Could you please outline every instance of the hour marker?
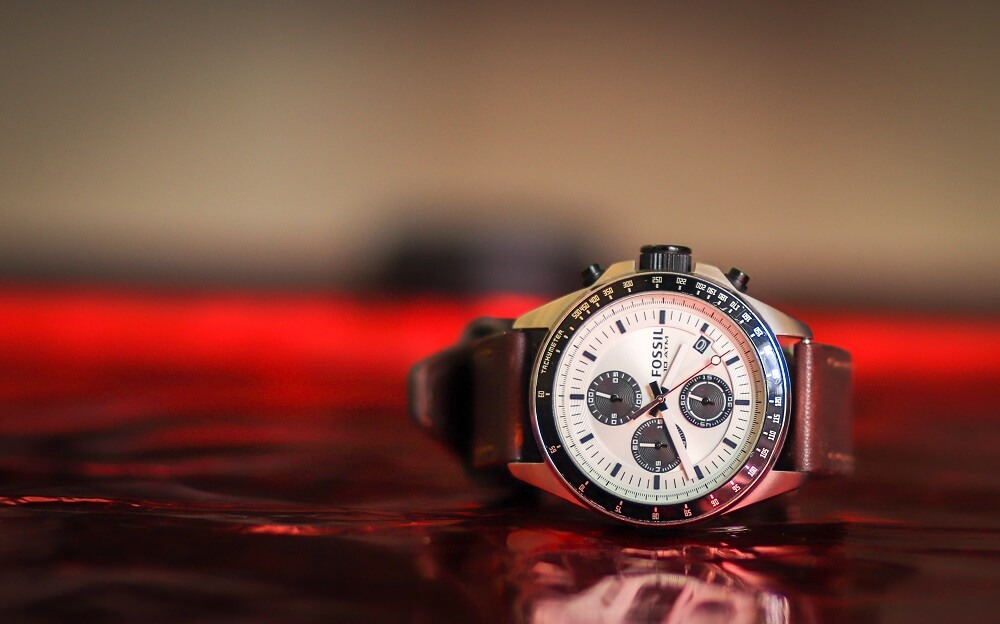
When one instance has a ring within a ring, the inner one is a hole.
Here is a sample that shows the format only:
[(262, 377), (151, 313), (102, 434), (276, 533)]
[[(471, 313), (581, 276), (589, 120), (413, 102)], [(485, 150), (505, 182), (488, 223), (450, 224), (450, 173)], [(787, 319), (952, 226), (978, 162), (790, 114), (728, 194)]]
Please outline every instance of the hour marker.
[(594, 438), (594, 434), (590, 433), (585, 436), (580, 440), (581, 444), (585, 444)]
[(705, 333), (708, 330), (709, 326), (707, 322), (701, 326), (700, 331), (701, 333)]
[(659, 323), (662, 325), (666, 323), (666, 310), (660, 310), (659, 313)]
[(750, 401), (746, 399), (739, 399), (734, 401), (734, 404), (738, 406), (748, 406), (750, 405)]
[(653, 484), (654, 489), (660, 489), (660, 475), (654, 475)]
[(702, 471), (698, 465), (694, 466), (694, 471), (698, 479), (703, 479), (704, 477)]
[(728, 446), (732, 448), (736, 448), (737, 444), (733, 441), (727, 437), (723, 439), (723, 442)]
[(569, 398), (572, 400), (583, 400), (586, 396), (582, 394), (570, 394)]
[(740, 360), (738, 355), (734, 356), (728, 360), (727, 359), (725, 363), (727, 366), (731, 366)]
[(622, 466), (621, 463), (617, 463), (613, 468), (611, 471), (610, 475), (613, 477), (617, 475), (620, 470)]
[(591, 361), (596, 361), (597, 357), (593, 354), (587, 351), (583, 351), (582, 355)]
[(617, 320), (616, 323), (618, 329), (621, 334), (627, 333), (624, 325), (621, 320)]

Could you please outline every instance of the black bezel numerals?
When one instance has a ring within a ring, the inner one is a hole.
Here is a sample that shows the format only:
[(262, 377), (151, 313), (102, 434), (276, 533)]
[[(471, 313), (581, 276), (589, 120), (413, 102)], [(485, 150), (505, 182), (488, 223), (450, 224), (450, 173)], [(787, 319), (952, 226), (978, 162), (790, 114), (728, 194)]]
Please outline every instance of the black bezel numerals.
[[(585, 294), (548, 335), (532, 370), (532, 418), (536, 436), (546, 460), (581, 501), (603, 513), (631, 523), (647, 525), (686, 524), (723, 512), (747, 495), (773, 465), (788, 431), (790, 382), (787, 366), (777, 339), (752, 308), (733, 292), (694, 275), (662, 272), (642, 272), (604, 284)], [(701, 496), (681, 503), (647, 504), (623, 499), (583, 473), (569, 452), (564, 449), (558, 432), (553, 398), (562, 351), (592, 314), (620, 299), (635, 295), (658, 292), (684, 294), (697, 299), (725, 315), (742, 330), (760, 365), (765, 388), (761, 428), (746, 461), (728, 480)]]

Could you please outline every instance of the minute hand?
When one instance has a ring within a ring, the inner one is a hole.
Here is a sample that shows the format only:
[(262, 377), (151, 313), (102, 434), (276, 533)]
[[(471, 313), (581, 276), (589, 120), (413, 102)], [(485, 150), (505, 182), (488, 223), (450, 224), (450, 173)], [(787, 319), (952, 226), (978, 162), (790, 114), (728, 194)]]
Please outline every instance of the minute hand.
[(701, 372), (715, 362), (715, 356), (711, 359), (700, 368), (681, 383), (670, 387), (667, 386), (667, 381), (673, 381), (681, 367), (680, 366), (686, 356), (687, 350), (680, 352), (671, 363), (660, 384), (654, 381), (649, 385), (653, 395), (653, 399), (648, 403), (637, 409), (633, 414), (633, 418), (644, 415), (665, 402), (666, 396), (676, 389)]
[[(664, 394), (674, 387), (673, 381), (679, 373), (689, 350), (681, 348), (673, 359), (660, 381), (660, 387)], [(684, 346), (682, 342), (682, 347)]]
[(663, 391), (668, 380), (672, 381), (677, 374), (687, 354), (687, 350), (680, 350), (676, 356), (672, 359), (667, 369), (664, 373), (659, 383), (655, 382), (650, 383), (649, 385), (653, 398), (650, 402), (637, 409), (633, 416), (634, 419), (645, 414), (664, 403), (667, 392)]
[[(677, 454), (682, 470), (688, 479), (694, 479), (695, 475), (694, 468), (694, 464), (690, 457), (677, 429), (667, 421), (667, 417), (663, 416), (659, 416), (662, 420), (665, 429)], [(661, 402), (665, 401), (667, 395), (677, 388), (681, 387), (711, 365), (719, 363), (720, 357), (713, 355), (706, 363), (680, 383), (664, 391), (662, 389), (657, 397)]]
[(697, 370), (682, 381), (674, 386), (663, 391), (661, 396), (665, 397), (678, 388), (684, 385), (703, 371), (710, 366), (716, 363), (716, 358), (719, 356), (714, 356)]

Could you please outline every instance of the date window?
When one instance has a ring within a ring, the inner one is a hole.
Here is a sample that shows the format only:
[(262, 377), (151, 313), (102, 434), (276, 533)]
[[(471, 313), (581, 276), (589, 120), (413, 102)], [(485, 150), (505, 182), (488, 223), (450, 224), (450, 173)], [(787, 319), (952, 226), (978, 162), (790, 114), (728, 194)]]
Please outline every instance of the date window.
[(702, 336), (694, 343), (693, 348), (700, 353), (704, 354), (704, 353), (712, 343), (706, 337)]

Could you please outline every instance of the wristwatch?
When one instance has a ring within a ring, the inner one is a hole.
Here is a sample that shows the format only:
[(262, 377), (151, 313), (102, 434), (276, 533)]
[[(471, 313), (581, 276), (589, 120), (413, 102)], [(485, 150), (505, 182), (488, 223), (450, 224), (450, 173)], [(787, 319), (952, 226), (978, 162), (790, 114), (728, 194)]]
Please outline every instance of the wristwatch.
[(538, 307), (516, 319), (480, 319), (473, 322), (457, 345), (415, 364), (410, 375), (410, 412), (414, 421), (459, 454), (470, 471), (512, 477), (604, 515), (632, 524), (667, 526), (693, 523), (795, 490), (809, 474), (847, 474), (852, 468), (850, 413), (851, 358), (845, 350), (815, 342), (806, 324), (746, 294), (748, 275), (734, 268), (725, 273), (714, 266), (693, 262), (690, 248), (676, 245), (646, 245), (637, 259), (613, 264), (606, 270), (593, 264), (584, 271), (584, 288)]

